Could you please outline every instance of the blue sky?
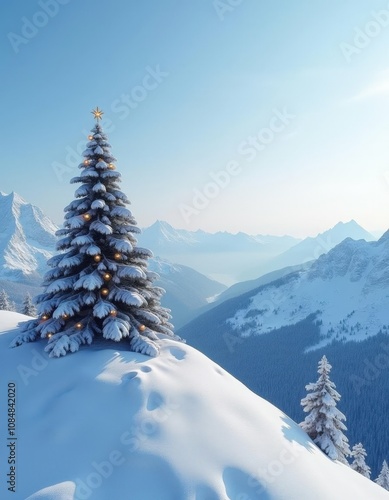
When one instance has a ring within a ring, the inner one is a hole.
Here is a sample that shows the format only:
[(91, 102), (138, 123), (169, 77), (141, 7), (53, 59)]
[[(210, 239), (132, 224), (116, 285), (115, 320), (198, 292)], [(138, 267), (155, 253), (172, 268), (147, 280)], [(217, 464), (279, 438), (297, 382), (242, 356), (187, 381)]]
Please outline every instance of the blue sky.
[(162, 219), (179, 228), (310, 236), (352, 217), (369, 230), (385, 230), (389, 223), (389, 70), (387, 56), (389, 41), (389, 1), (331, 0), (324, 2), (276, 0), (146, 0), (139, 2), (124, 0), (25, 0), (1, 5), (0, 30), (2, 34), (2, 127), (3, 163), (0, 190), (7, 193), (14, 190), (61, 224), (64, 206), (72, 200), (75, 187), (68, 182), (76, 174), (74, 151), (81, 147), (94, 121), (89, 111), (97, 105), (105, 111), (105, 124), (123, 179), (122, 188), (132, 201), (132, 209), (141, 227)]

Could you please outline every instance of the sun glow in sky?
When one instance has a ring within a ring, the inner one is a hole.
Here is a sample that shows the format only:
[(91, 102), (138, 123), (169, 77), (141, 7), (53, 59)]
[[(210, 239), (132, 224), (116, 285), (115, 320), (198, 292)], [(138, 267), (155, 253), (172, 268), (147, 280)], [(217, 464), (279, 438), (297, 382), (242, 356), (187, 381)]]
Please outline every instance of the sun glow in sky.
[(309, 236), (353, 218), (368, 230), (387, 229), (389, 218), (389, 2), (372, 0), (330, 0), (326, 2), (275, 0), (172, 0), (160, 1), (96, 0), (23, 0), (1, 5), (3, 103), (2, 108), (2, 161), (0, 191), (15, 191), (44, 210), (57, 224), (63, 221), (63, 209), (74, 197), (75, 186), (70, 184), (94, 121), (90, 113), (97, 106), (104, 111), (101, 122), (107, 133), (123, 179), (122, 188), (132, 201), (132, 209), (141, 227), (160, 219), (180, 228)]

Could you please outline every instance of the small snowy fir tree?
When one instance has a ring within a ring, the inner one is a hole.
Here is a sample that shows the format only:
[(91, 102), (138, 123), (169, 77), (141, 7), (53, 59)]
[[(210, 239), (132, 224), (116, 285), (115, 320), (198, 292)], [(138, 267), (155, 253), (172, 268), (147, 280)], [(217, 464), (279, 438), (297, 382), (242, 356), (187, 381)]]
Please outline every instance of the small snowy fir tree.
[(336, 403), (340, 400), (340, 396), (336, 389), (335, 384), (330, 380), (329, 375), (332, 367), (328, 362), (326, 356), (323, 356), (318, 365), (319, 378), (317, 382), (306, 385), (306, 390), (310, 393), (300, 401), (304, 411), (309, 414), (300, 425), (313, 441), (332, 459), (348, 464), (346, 457), (350, 455), (350, 451), (347, 438), (342, 431), (348, 430), (343, 423), (347, 418), (336, 408)]
[(14, 304), (10, 299), (7, 293), (3, 288), (0, 292), (0, 310), (13, 311), (15, 311), (15, 306)]
[(30, 294), (28, 293), (27, 292), (24, 299), (22, 313), (28, 316), (35, 317), (37, 316), (37, 313), (35, 305), (34, 305)]
[(365, 459), (367, 455), (366, 451), (361, 443), (357, 443), (359, 444), (354, 445), (352, 449), (351, 454), (353, 460), (350, 467), (357, 472), (370, 479), (371, 470), (369, 466), (366, 464)]
[(384, 460), (381, 471), (378, 477), (375, 481), (378, 485), (389, 491), (389, 468), (387, 463), (386, 460)]
[(38, 318), (25, 323), (20, 334), (12, 342), (11, 347), (42, 338), (48, 341), (45, 349), (52, 357), (59, 357), (78, 350), (81, 344), (91, 344), (95, 337), (109, 339), (117, 342), (125, 340), (130, 350), (153, 356), (158, 354), (157, 333), (179, 339), (173, 334), (169, 311), (160, 305), (160, 299), (164, 291), (153, 284), (158, 275), (149, 271), (147, 260), (153, 254), (148, 250), (137, 246), (136, 236), (140, 231), (131, 212), (126, 206), (129, 202), (119, 185), (121, 177), (114, 164), (115, 160), (110, 151), (110, 145), (99, 123), (102, 113), (98, 108), (92, 112), (97, 122), (88, 138), (87, 149), (83, 152), (84, 159), (80, 166), (81, 172), (79, 176), (72, 179), (71, 183), (82, 183), (75, 193), (75, 199), (64, 209), (66, 213), (64, 227), (56, 233), (60, 238), (56, 246), (60, 253), (47, 261), (51, 269), (44, 277), (44, 293), (36, 297)]

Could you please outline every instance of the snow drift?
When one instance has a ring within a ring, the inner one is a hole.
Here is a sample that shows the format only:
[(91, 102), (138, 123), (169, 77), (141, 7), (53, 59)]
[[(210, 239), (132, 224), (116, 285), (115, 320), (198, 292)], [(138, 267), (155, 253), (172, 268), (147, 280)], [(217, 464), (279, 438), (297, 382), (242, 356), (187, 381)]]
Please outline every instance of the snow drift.
[[(0, 495), (2, 499), (55, 500), (243, 500), (266, 499), (305, 500), (389, 499), (389, 493), (344, 465), (333, 462), (324, 455), (295, 423), (279, 410), (253, 393), (217, 365), (191, 347), (171, 340), (160, 339), (161, 355), (155, 359), (120, 349), (121, 345), (102, 343), (81, 349), (78, 353), (59, 359), (47, 358), (40, 342), (11, 349), (7, 347), (17, 332), (17, 322), (26, 318), (22, 315), (0, 311), (0, 362), (2, 369), (1, 385), (4, 405), (8, 382), (16, 384), (16, 494), (8, 491), (3, 479)], [(2, 478), (7, 477), (9, 448), (5, 446), (8, 436), (6, 414), (3, 407), (0, 426), (1, 444), (0, 459)]]

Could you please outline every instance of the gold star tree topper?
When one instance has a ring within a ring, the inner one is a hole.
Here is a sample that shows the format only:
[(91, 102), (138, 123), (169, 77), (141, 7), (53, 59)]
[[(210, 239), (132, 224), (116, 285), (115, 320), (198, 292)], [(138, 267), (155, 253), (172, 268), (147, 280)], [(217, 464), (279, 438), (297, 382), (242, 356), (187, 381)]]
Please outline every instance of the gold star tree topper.
[(94, 116), (97, 122), (102, 119), (102, 115), (105, 113), (102, 110), (101, 111), (97, 105), (96, 109), (95, 109), (91, 112)]

